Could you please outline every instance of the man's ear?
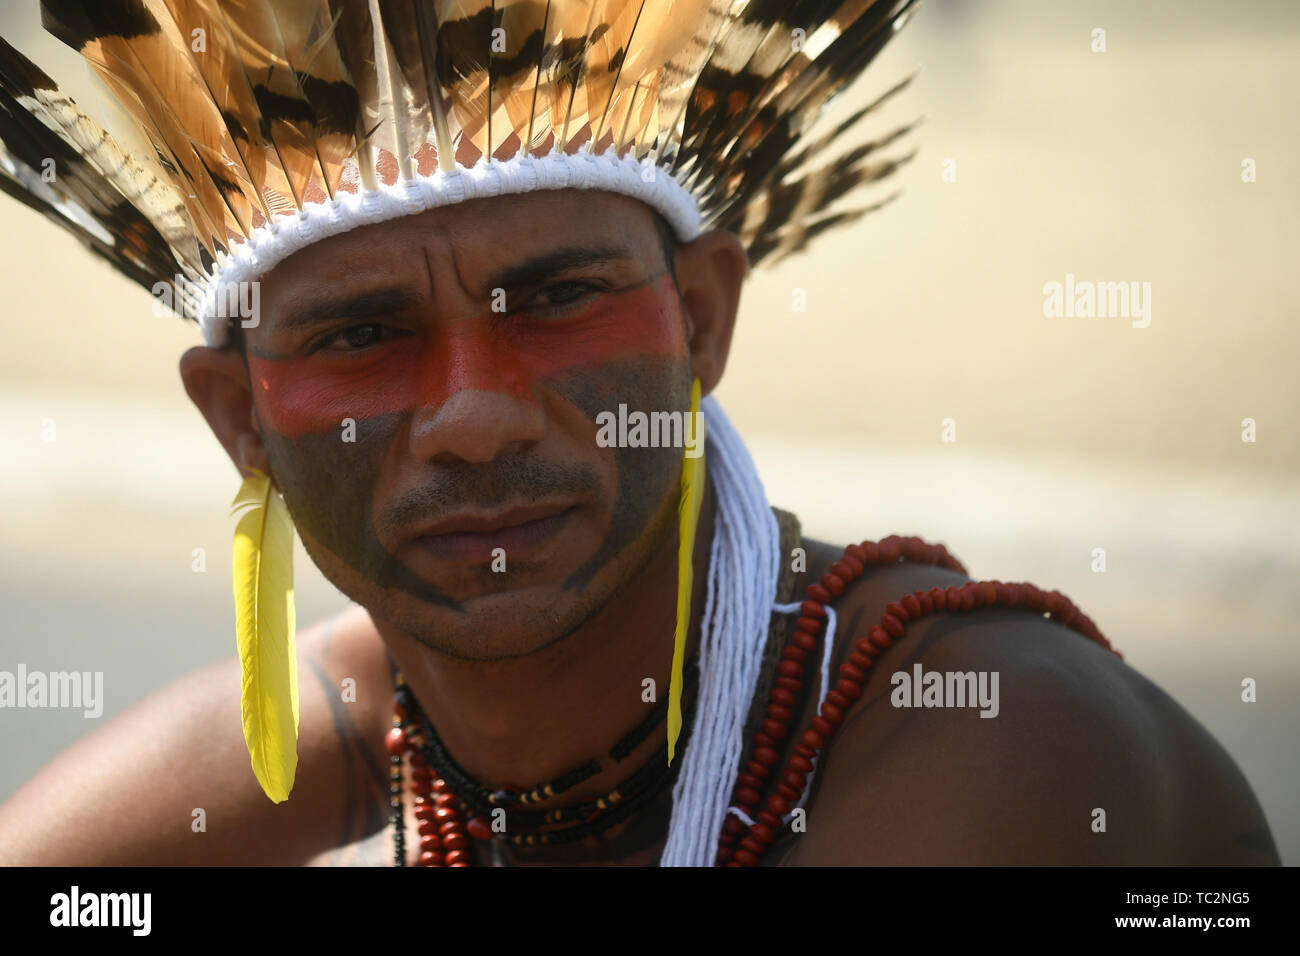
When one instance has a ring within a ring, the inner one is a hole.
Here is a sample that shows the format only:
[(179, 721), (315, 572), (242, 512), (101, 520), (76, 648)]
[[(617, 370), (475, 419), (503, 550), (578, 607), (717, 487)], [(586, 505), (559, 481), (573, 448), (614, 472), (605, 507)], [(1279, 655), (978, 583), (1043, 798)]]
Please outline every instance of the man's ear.
[(200, 346), (185, 351), (180, 361), (180, 372), (187, 394), (202, 413), (211, 429), (244, 477), (254, 468), (269, 474), (267, 457), (258, 426), (250, 389), (247, 369), (239, 352), (233, 346), (219, 349)]
[(738, 310), (741, 287), (749, 269), (748, 259), (740, 240), (730, 231), (719, 229), (703, 234), (693, 241), (677, 247), (676, 274), (689, 329), (692, 373), (701, 380), (701, 395), (708, 395), (721, 379), (726, 364)]

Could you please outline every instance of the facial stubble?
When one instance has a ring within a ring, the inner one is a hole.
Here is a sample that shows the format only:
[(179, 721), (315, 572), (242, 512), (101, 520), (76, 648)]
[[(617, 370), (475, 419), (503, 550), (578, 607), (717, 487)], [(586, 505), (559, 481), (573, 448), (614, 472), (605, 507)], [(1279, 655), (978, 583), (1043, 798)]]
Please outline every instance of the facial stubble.
[[(490, 660), (529, 654), (564, 639), (633, 584), (675, 523), (682, 450), (674, 448), (612, 448), (616, 485), (610, 523), (596, 551), (559, 585), (566, 602), (551, 600), (516, 615), (496, 601), (492, 620), (442, 628), (429, 618), (469, 615), (463, 603), (407, 567), (381, 545), (374, 510), (382, 468), (409, 425), (410, 411), (357, 419), (354, 442), (342, 442), (337, 431), (288, 437), (262, 429), (269, 462), (310, 557), (337, 588), (382, 620), (437, 651), (463, 659)], [(428, 519), (473, 505), (485, 509), (517, 497), (522, 488), (535, 500), (568, 496), (591, 496), (601, 483), (596, 470), (584, 461), (556, 464), (522, 454), (480, 464), (460, 463), (441, 467), (435, 479), (415, 493), (386, 506), (385, 519), (422, 514)], [(625, 404), (630, 411), (688, 410), (691, 370), (685, 357), (637, 356), (573, 367), (538, 383), (580, 410), (592, 426), (591, 439), (594, 444), (596, 414)], [(448, 638), (448, 629), (467, 634), (468, 640)], [(483, 574), (501, 579), (485, 566)]]

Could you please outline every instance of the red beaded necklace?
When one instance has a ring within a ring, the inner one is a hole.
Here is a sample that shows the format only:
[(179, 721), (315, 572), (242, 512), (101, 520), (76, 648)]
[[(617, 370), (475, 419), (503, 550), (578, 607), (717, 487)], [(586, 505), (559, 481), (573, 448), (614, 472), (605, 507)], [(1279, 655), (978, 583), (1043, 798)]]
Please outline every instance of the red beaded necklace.
[[(833, 685), (826, 693), (815, 716), (795, 746), (762, 810), (764, 788), (780, 758), (778, 743), (787, 737), (808, 665), (827, 620), (826, 608), (868, 567), (905, 561), (942, 567), (964, 575), (967, 569), (941, 545), (930, 545), (918, 538), (892, 535), (879, 541), (850, 545), (819, 582), (808, 585), (793, 632), (782, 651), (760, 731), (753, 738), (748, 759), (734, 786), (732, 805), (754, 821), (751, 826), (728, 814), (720, 835), (716, 865), (755, 866), (784, 828), (783, 818), (802, 797), (815, 761), (861, 692), (874, 658), (904, 636), (909, 623), (931, 614), (964, 612), (986, 607), (1022, 608), (1042, 613), (1118, 655), (1092, 621), (1058, 591), (1044, 592), (1032, 584), (982, 581), (909, 593), (888, 604), (880, 622), (854, 644)], [(401, 818), (400, 782), (402, 754), (409, 755), (420, 848), (419, 866), (469, 866), (470, 845), (457, 798), (429, 766), (419, 747), (419, 736), (402, 731), (409, 715), (397, 704), (388, 745), (393, 764), (395, 848), (398, 861), (404, 860), (404, 830)], [(479, 840), (494, 836), (481, 826)]]

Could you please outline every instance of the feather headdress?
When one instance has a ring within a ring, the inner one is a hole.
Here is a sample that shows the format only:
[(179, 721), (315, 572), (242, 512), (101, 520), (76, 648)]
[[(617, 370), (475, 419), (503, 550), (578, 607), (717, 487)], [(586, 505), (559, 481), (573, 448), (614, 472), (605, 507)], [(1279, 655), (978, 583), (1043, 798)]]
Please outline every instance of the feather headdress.
[(886, 177), (906, 158), (880, 158), (904, 129), (827, 159), (836, 138), (906, 84), (906, 80), (813, 142), (799, 143), (828, 101), (865, 68), (903, 21), (916, 0), (42, 0), (45, 29), (82, 54), (109, 95), (116, 122), (97, 123), (17, 50), (0, 39), (0, 188), (63, 224), (130, 278), (156, 291), (163, 282), (183, 313), (199, 318), (210, 345), (226, 341), (222, 288), (252, 279), (299, 249), (330, 234), (478, 196), (566, 187), (607, 189), (640, 198), (660, 211), (684, 241), (714, 226), (736, 232), (754, 264), (801, 250), (812, 237), (882, 205), (835, 206), (854, 187)]

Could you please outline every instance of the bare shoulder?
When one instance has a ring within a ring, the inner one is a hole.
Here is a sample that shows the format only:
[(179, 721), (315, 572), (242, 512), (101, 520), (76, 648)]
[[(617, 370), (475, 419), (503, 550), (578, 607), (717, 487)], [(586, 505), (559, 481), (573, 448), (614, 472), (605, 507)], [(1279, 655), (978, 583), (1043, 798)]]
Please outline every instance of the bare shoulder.
[[(380, 857), (373, 837), (383, 837), (387, 816), (389, 770), (384, 741), (391, 724), (393, 695), (392, 673), (383, 642), (365, 609), (353, 604), (299, 656), (325, 704), (316, 715), (320, 725), (312, 729), (312, 739), (329, 755), (337, 801), (333, 809), (335, 827), (332, 835), (309, 862), (313, 865), (377, 865)], [(357, 848), (364, 849), (361, 862), (350, 862)], [(300, 688), (308, 679), (306, 673), (300, 676)]]
[[(988, 608), (963, 614), (928, 617), (910, 624), (906, 636), (877, 657), (861, 696), (846, 716), (822, 759), (804, 833), (784, 860), (789, 865), (854, 864), (1065, 864), (1276, 865), (1279, 859), (1259, 803), (1232, 759), (1198, 722), (1162, 690), (1103, 647), (1033, 612)], [(848, 626), (837, 641), (839, 658), (879, 620), (886, 603), (912, 591), (963, 583), (964, 577), (938, 568), (902, 564), (869, 571), (841, 603)]]
[[(280, 804), (271, 803), (256, 782), (244, 742), (240, 714), (240, 664), (233, 657), (192, 673), (164, 687), (60, 753), (0, 807), (0, 863), (100, 865), (283, 864), (304, 862), (327, 848), (354, 841), (371, 824), (382, 826), (382, 811), (372, 807), (387, 774), (381, 756), (388, 679), (382, 645), (361, 609), (351, 609), (298, 633), (301, 708), (298, 770), (291, 798)], [(83, 826), (85, 793), (95, 794), (97, 816), (105, 825), (88, 841)], [(355, 679), (355, 703), (344, 700), (343, 679)]]

